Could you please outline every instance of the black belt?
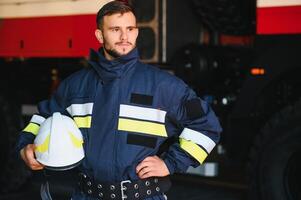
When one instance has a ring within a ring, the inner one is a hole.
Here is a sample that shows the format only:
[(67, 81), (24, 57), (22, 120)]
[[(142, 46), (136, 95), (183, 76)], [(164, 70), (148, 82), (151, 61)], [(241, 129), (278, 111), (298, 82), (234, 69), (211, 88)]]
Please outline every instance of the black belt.
[(108, 184), (110, 183), (105, 183), (97, 182), (92, 179), (86, 175), (80, 172), (80, 179), (79, 184), (81, 192), (82, 192), (88, 196), (102, 200), (116, 199), (117, 200), (139, 200), (158, 195), (162, 195), (162, 193), (167, 192), (171, 186), (171, 183), (169, 177), (155, 177), (143, 179), (135, 180), (136, 181), (127, 180), (116, 183)]

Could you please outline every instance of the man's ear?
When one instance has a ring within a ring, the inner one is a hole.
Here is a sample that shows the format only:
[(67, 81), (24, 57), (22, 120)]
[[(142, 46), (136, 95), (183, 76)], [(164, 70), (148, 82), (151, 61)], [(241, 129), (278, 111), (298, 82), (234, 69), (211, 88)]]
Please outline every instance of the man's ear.
[(103, 34), (101, 30), (100, 29), (96, 29), (95, 31), (95, 35), (97, 39), (100, 43), (103, 43)]

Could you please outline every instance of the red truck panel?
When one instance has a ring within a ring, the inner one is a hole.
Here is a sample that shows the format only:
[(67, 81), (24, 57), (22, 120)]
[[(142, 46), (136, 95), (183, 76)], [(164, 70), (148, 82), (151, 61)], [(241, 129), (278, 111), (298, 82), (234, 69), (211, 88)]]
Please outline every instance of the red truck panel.
[(260, 34), (296, 34), (301, 33), (301, 6), (285, 6), (281, 7), (261, 7), (257, 8), (257, 33)]
[(91, 48), (97, 49), (100, 45), (94, 35), (95, 27), (96, 29), (95, 15), (75, 15), (71, 16), (47, 17), (1, 19), (0, 24), (0, 56), (3, 57), (81, 57), (88, 56), (89, 50)]

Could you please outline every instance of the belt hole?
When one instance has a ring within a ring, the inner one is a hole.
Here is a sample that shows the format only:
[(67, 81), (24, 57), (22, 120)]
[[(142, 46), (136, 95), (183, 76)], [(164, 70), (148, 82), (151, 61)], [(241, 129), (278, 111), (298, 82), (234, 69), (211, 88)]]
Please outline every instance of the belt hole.
[(92, 183), (89, 181), (87, 183), (88, 186), (91, 186)]
[(139, 185), (138, 187), (138, 184), (134, 184), (134, 188), (137, 189), (138, 189)]
[(113, 199), (117, 196), (115, 194), (111, 194), (111, 198)]
[(147, 190), (147, 195), (150, 195), (151, 194), (151, 190)]
[(158, 183), (158, 179), (156, 177), (154, 180), (155, 183)]
[(87, 190), (88, 194), (92, 194), (92, 190), (88, 190), (88, 192)]
[(150, 184), (149, 180), (148, 182), (147, 180), (145, 183), (146, 186), (149, 186)]
[(113, 185), (111, 185), (110, 188), (111, 190), (115, 190), (115, 186)]
[(158, 187), (156, 187), (156, 191), (159, 192), (160, 190), (160, 188)]
[(103, 193), (99, 193), (99, 197), (103, 197)]
[(103, 187), (101, 186), (103, 185), (99, 184), (96, 186), (100, 189)]
[(135, 193), (135, 198), (139, 198), (139, 193)]

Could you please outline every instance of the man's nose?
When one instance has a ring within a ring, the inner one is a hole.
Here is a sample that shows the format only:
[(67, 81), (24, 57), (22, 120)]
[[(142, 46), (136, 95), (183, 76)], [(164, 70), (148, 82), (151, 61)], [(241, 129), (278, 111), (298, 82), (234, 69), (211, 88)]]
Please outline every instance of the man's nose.
[(121, 34), (121, 40), (123, 41), (127, 41), (128, 37), (127, 32), (126, 31), (122, 31)]

